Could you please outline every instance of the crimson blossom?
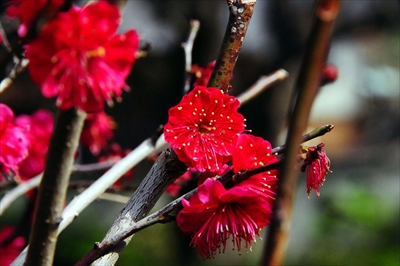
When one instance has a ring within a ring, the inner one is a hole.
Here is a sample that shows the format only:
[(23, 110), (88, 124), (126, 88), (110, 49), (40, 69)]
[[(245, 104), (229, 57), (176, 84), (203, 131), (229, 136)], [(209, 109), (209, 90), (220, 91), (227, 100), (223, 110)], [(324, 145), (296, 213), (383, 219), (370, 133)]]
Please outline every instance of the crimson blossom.
[(244, 128), (244, 117), (236, 111), (241, 103), (234, 97), (225, 94), (219, 89), (199, 86), (194, 88), (191, 92), (184, 96), (180, 103), (168, 111), (169, 119), (164, 128), (165, 141), (173, 147), (179, 159), (187, 165), (201, 172), (208, 170), (212, 172), (217, 172), (224, 163), (230, 160), (231, 150), (235, 144), (239, 134), (243, 132)]
[(47, 16), (50, 13), (56, 13), (64, 4), (65, 0), (34, 0), (36, 1), (28, 0), (9, 0), (9, 5), (6, 10), (6, 15), (12, 18), (17, 17), (20, 19), (20, 25), (18, 29), (18, 35), (21, 37), (25, 37), (28, 31), (28, 29), (35, 20), (42, 14), (46, 13)]
[(314, 189), (317, 196), (321, 196), (318, 187), (323, 185), (327, 173), (331, 173), (330, 166), (330, 161), (327, 156), (326, 151), (322, 148), (326, 145), (323, 143), (321, 143), (316, 146), (308, 147), (303, 147), (303, 150), (307, 153), (302, 166), (300, 170), (303, 172), (306, 172), (306, 185), (308, 197), (310, 196), (310, 192)]
[[(0, 103), (0, 172), (8, 174), (12, 172), (16, 173), (18, 169), (18, 165), (22, 160), (28, 156), (28, 151), (31, 144), (28, 136), (29, 130), (29, 126), (19, 126), (14, 124), (14, 114), (12, 110), (6, 105)], [(0, 180), (3, 180), (3, 175), (0, 174)]]
[(267, 218), (271, 212), (271, 205), (261, 196), (255, 192), (242, 186), (235, 186), (227, 190), (223, 186), (219, 181), (209, 178), (203, 184), (199, 186), (197, 192), (189, 201), (182, 199), (183, 209), (177, 214), (177, 224), (183, 232), (192, 234), (192, 238), (191, 242), (203, 258), (209, 258), (214, 256), (217, 251), (224, 252), (226, 248), (228, 238), (232, 237), (233, 247), (240, 251), (244, 240), (246, 250), (252, 250), (252, 241), (256, 242), (256, 236), (260, 237), (259, 230), (270, 222)]
[(20, 181), (25, 181), (43, 172), (45, 165), (46, 157), (52, 133), (54, 122), (54, 118), (53, 114), (49, 111), (41, 109), (30, 115), (22, 115), (18, 116), (15, 120), (15, 124), (21, 126), (28, 125), (30, 129), (29, 135), (29, 139), (31, 146), (29, 150), (28, 155), (25, 159), (18, 164), (18, 177), (22, 180)]
[(97, 113), (89, 114), (87, 115), (84, 127), (81, 136), (80, 141), (83, 146), (88, 147), (92, 154), (96, 156), (100, 154), (100, 152), (106, 145), (108, 141), (114, 136), (113, 131), (115, 124), (114, 120), (103, 111)]
[[(238, 139), (235, 147), (232, 152), (232, 161), (235, 174), (244, 170), (250, 170), (269, 165), (278, 162), (276, 155), (272, 154), (272, 147), (270, 143), (262, 138), (247, 134), (241, 134)], [(254, 191), (262, 196), (272, 205), (275, 198), (275, 193), (277, 186), (279, 170), (269, 170), (252, 176), (236, 184), (237, 186), (241, 186)]]
[(209, 80), (211, 76), (215, 66), (215, 62), (217, 61), (213, 60), (215, 61), (210, 62), (207, 66), (203, 68), (197, 65), (196, 64), (192, 65), (190, 72), (194, 75), (196, 79), (193, 84), (193, 87), (200, 86), (207, 86)]
[(0, 230), (0, 265), (5, 266), (7, 266), (11, 264), (20, 253), (23, 249), (25, 245), (25, 241), (24, 237), (20, 236), (16, 237), (14, 235), (15, 231), (16, 231), (14, 226), (6, 226)]
[(134, 30), (130, 30), (124, 34), (119, 35), (115, 34), (121, 20), (120, 14), (117, 7), (106, 2), (100, 1), (81, 8), (73, 7), (68, 12), (60, 12), (57, 17), (45, 25), (37, 38), (27, 45), (26, 56), (29, 60), (29, 71), (33, 81), (41, 85), (42, 94), (46, 97), (57, 97), (57, 104), (61, 110), (65, 110), (75, 106), (87, 112), (93, 112), (102, 111), (105, 100), (112, 105), (112, 96), (119, 97), (122, 93), (122, 88), (127, 88), (125, 80), (134, 62), (139, 42), (138, 35)]

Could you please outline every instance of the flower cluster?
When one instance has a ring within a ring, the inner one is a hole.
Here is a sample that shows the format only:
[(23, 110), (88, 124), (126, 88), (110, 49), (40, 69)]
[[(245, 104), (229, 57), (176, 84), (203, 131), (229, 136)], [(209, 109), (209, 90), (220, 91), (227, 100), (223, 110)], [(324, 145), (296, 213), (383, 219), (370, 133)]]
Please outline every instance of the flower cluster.
[(81, 8), (73, 7), (68, 12), (61, 12), (52, 20), (45, 25), (39, 35), (27, 45), (26, 56), (30, 62), (28, 68), (33, 81), (41, 85), (42, 94), (46, 97), (57, 97), (57, 104), (61, 110), (65, 110), (75, 106), (87, 112), (97, 112), (103, 110), (104, 100), (112, 104), (112, 96), (119, 97), (122, 93), (122, 88), (127, 88), (125, 80), (134, 62), (139, 43), (138, 34), (133, 30), (117, 36), (116, 31), (121, 21), (120, 13), (117, 7), (104, 1), (100, 1)]
[[(272, 151), (270, 143), (261, 138), (246, 134), (242, 134), (245, 126), (243, 116), (237, 112), (239, 105), (238, 99), (227, 95), (215, 88), (209, 88), (198, 86), (185, 96), (179, 104), (169, 110), (169, 119), (164, 129), (165, 140), (173, 147), (179, 159), (189, 167), (201, 172), (199, 179), (198, 193), (189, 200), (182, 199), (183, 208), (177, 216), (177, 223), (183, 232), (191, 234), (192, 238), (191, 242), (204, 258), (213, 257), (217, 251), (225, 251), (227, 239), (231, 236), (234, 248), (240, 251), (244, 241), (246, 250), (251, 250), (253, 241), (259, 236), (259, 230), (269, 224), (277, 183), (278, 170), (273, 170), (254, 175), (243, 181), (235, 183), (233, 187), (227, 189), (218, 181), (210, 177), (232, 170), (237, 173), (273, 164), (278, 161)], [(225, 164), (232, 159), (232, 167)]]

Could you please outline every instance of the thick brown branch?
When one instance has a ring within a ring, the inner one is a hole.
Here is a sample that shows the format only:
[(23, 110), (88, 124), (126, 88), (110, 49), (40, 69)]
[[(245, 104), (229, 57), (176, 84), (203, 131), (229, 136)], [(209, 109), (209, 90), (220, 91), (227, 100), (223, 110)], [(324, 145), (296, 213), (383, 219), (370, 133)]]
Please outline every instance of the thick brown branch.
[(66, 111), (60, 111), (58, 115), (47, 155), (46, 165), (41, 183), (39, 187), (39, 193), (36, 212), (32, 230), (30, 237), (28, 254), (24, 265), (52, 265), (57, 238), (57, 234), (58, 226), (61, 221), (61, 214), (73, 162), (74, 156), (77, 146), (85, 117), (85, 113), (74, 108)]
[[(113, 241), (115, 236), (133, 227), (135, 223), (147, 215), (161, 196), (165, 189), (187, 170), (187, 167), (181, 162), (177, 158), (176, 154), (171, 150), (167, 149), (161, 154), (135, 192), (115, 220), (112, 226), (101, 243), (84, 257), (77, 265), (88, 265), (93, 262), (93, 265), (112, 265), (118, 258), (120, 253), (130, 241), (130, 239), (126, 239), (111, 250), (102, 250), (101, 255), (98, 251), (101, 246)], [(93, 261), (106, 253), (107, 255), (94, 262)]]
[(242, 45), (253, 11), (256, 0), (228, 0), (228, 4), (230, 13), (228, 24), (214, 69), (208, 84), (208, 87), (216, 87), (221, 89), (226, 93), (231, 87), (230, 82), (236, 62), (240, 52)]

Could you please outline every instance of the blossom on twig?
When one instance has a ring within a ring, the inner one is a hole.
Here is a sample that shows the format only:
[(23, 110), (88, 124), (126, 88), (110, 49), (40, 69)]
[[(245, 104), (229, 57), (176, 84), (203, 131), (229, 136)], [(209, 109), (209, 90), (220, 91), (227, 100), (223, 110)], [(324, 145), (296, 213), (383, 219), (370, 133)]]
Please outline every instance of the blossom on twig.
[(183, 209), (177, 214), (177, 223), (181, 230), (192, 235), (191, 242), (203, 258), (209, 258), (214, 256), (217, 251), (223, 252), (226, 248), (228, 238), (232, 237), (233, 247), (240, 251), (244, 240), (246, 250), (252, 250), (252, 241), (255, 242), (261, 228), (267, 225), (269, 221), (266, 217), (270, 216), (271, 210), (270, 204), (261, 197), (258, 193), (240, 186), (235, 186), (227, 190), (223, 186), (220, 182), (210, 178), (198, 187), (198, 191), (189, 201), (182, 199)]
[(93, 112), (102, 111), (105, 99), (111, 105), (113, 96), (118, 97), (122, 94), (122, 88), (127, 88), (125, 80), (134, 62), (139, 42), (137, 33), (132, 30), (120, 35), (115, 34), (121, 19), (118, 8), (106, 2), (102, 1), (81, 8), (73, 7), (68, 11), (59, 13), (57, 17), (45, 25), (37, 38), (27, 45), (26, 56), (30, 62), (28, 68), (33, 81), (41, 85), (42, 94), (46, 97), (57, 97), (57, 104), (61, 110), (65, 110), (75, 106), (87, 112)]
[(306, 184), (308, 197), (310, 196), (310, 192), (314, 189), (317, 196), (320, 196), (320, 191), (319, 193), (318, 187), (323, 185), (327, 173), (331, 173), (330, 166), (330, 161), (326, 154), (325, 150), (322, 148), (325, 146), (322, 142), (316, 146), (310, 147), (303, 147), (303, 149), (306, 153), (306, 158), (304, 159), (304, 163), (300, 169), (302, 172), (306, 172)]
[[(272, 147), (270, 143), (262, 138), (247, 134), (241, 134), (238, 139), (235, 147), (232, 152), (232, 159), (234, 171), (236, 173), (246, 170), (251, 170), (277, 162), (278, 160), (274, 154), (272, 154)], [(254, 175), (236, 184), (242, 186), (254, 191), (261, 195), (272, 205), (275, 198), (275, 193), (277, 186), (279, 170), (270, 170), (268, 171)]]
[(224, 163), (230, 160), (231, 150), (235, 144), (239, 134), (243, 132), (245, 126), (243, 116), (237, 112), (240, 103), (235, 97), (227, 95), (215, 88), (210, 88), (198, 86), (189, 93), (185, 95), (179, 104), (169, 110), (169, 117), (168, 122), (164, 128), (165, 141), (171, 145), (181, 161), (185, 163), (188, 167), (192, 167), (201, 172), (208, 170), (212, 172), (217, 172)]

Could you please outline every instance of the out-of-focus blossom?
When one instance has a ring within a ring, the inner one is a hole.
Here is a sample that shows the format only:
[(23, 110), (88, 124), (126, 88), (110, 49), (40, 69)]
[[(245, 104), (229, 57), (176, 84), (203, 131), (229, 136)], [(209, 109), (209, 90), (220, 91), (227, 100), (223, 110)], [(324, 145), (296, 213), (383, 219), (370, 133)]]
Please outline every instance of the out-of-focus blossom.
[(20, 25), (18, 29), (18, 36), (23, 37), (27, 35), (28, 29), (31, 25), (39, 16), (44, 15), (48, 16), (49, 13), (54, 14), (59, 11), (64, 4), (65, 0), (34, 0), (11, 0), (6, 10), (7, 15), (12, 18), (16, 17), (20, 19)]
[(165, 139), (174, 149), (179, 159), (189, 167), (194, 168), (201, 172), (208, 170), (212, 172), (218, 171), (230, 158), (232, 148), (236, 143), (238, 135), (243, 132), (245, 126), (243, 116), (237, 112), (240, 102), (234, 97), (230, 96), (215, 88), (208, 88), (199, 86), (183, 97), (180, 103), (168, 111), (169, 116), (168, 121), (164, 128), (164, 133)]
[(177, 179), (175, 180), (173, 184), (169, 185), (165, 191), (167, 194), (173, 197), (175, 197), (179, 196), (179, 194), (183, 185), (184, 185), (193, 178), (193, 175), (197, 172), (194, 170), (190, 169), (187, 171), (181, 176)]
[(25, 125), (29, 126), (30, 129), (29, 138), (31, 145), (26, 158), (18, 164), (18, 177), (23, 181), (31, 178), (37, 175), (43, 171), (45, 166), (46, 157), (52, 133), (54, 122), (54, 118), (53, 114), (49, 111), (41, 109), (36, 112), (30, 116), (28, 115), (21, 115), (15, 118), (15, 124), (22, 126)]
[(195, 64), (191, 66), (191, 71), (190, 71), (195, 77), (196, 78), (193, 84), (193, 87), (200, 86), (207, 86), (209, 80), (213, 71), (215, 64), (216, 61), (212, 61), (204, 68), (201, 67)]
[(11, 264), (14, 260), (20, 253), (24, 247), (25, 243), (25, 239), (21, 236), (17, 237), (13, 237), (13, 236), (15, 229), (13, 226), (6, 226), (0, 230), (0, 265), (3, 266), (7, 266)]
[[(16, 173), (18, 169), (18, 164), (24, 159), (28, 156), (28, 151), (30, 147), (29, 135), (29, 126), (19, 126), (14, 124), (14, 113), (8, 106), (4, 104), (0, 104), (0, 171), (1, 173), (10, 174), (10, 172)], [(3, 180), (3, 176), (0, 174), (0, 180)]]
[(183, 232), (191, 234), (192, 238), (191, 242), (203, 258), (209, 258), (214, 256), (217, 251), (222, 252), (226, 249), (228, 237), (231, 237), (233, 248), (241, 251), (243, 240), (246, 250), (252, 250), (252, 241), (256, 241), (256, 236), (259, 236), (259, 230), (270, 223), (268, 218), (271, 212), (270, 204), (261, 196), (257, 193), (241, 186), (235, 186), (226, 190), (221, 183), (213, 179), (207, 179), (203, 184), (198, 187), (198, 191), (189, 201), (182, 199), (183, 209), (177, 214), (177, 224)]
[(321, 85), (325, 85), (334, 82), (338, 77), (338, 70), (336, 66), (332, 64), (324, 64), (322, 70)]
[(310, 192), (314, 189), (317, 196), (321, 196), (318, 187), (323, 185), (327, 173), (331, 173), (330, 166), (330, 161), (326, 154), (325, 150), (322, 148), (325, 146), (322, 142), (316, 146), (308, 147), (303, 147), (303, 149), (306, 153), (306, 157), (302, 166), (300, 170), (303, 172), (306, 172), (306, 185), (308, 197), (310, 196)]
[(138, 35), (134, 30), (130, 30), (124, 34), (117, 35), (116, 31), (121, 21), (121, 17), (117, 7), (104, 1), (100, 1), (81, 8), (73, 7), (68, 11), (59, 13), (57, 17), (45, 25), (39, 35), (27, 46), (26, 55), (30, 62), (28, 68), (33, 81), (41, 85), (42, 94), (46, 97), (57, 97), (57, 104), (61, 110), (65, 110), (75, 106), (87, 112), (97, 112), (102, 110), (104, 106), (104, 100), (112, 104), (112, 96), (120, 97), (122, 93), (122, 88), (127, 88), (125, 80), (134, 62), (139, 43)]
[[(117, 162), (127, 155), (130, 151), (128, 150), (123, 150), (118, 143), (112, 143), (107, 150), (106, 150), (104, 155), (99, 157), (98, 161), (101, 162), (110, 161)], [(134, 177), (134, 173), (133, 169), (131, 169), (126, 173), (118, 180), (114, 183), (114, 188), (117, 189), (121, 189), (123, 185), (123, 180), (127, 179), (131, 179)]]
[(107, 142), (114, 136), (113, 131), (115, 128), (115, 123), (111, 117), (107, 115), (103, 110), (102, 112), (90, 114), (87, 115), (84, 127), (81, 136), (80, 140), (82, 145), (88, 148), (91, 152), (95, 156), (99, 155), (101, 150), (106, 147)]

